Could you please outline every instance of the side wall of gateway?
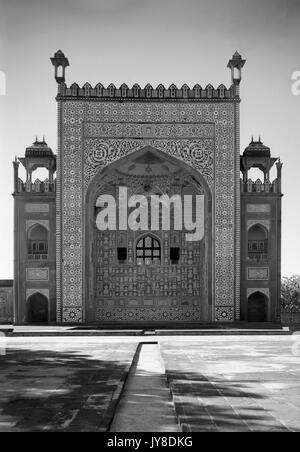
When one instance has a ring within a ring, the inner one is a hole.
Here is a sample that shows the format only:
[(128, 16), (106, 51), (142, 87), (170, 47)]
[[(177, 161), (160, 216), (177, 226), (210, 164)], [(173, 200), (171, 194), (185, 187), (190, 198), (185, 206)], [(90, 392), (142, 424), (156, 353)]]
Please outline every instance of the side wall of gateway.
[(9, 324), (13, 322), (13, 280), (0, 280), (0, 324)]
[[(55, 212), (55, 193), (44, 193), (40, 194), (29, 192), (25, 193), (18, 193), (14, 195), (14, 306), (14, 316), (16, 324), (25, 324), (30, 323), (29, 313), (30, 307), (30, 298), (36, 294), (42, 294), (48, 301), (47, 323), (56, 323), (56, 289), (55, 278), (56, 258), (55, 245), (56, 241), (55, 232), (56, 213)], [(40, 225), (48, 231), (48, 252), (44, 259), (40, 260), (32, 259), (34, 256), (28, 255), (28, 243), (29, 231), (33, 228)]]

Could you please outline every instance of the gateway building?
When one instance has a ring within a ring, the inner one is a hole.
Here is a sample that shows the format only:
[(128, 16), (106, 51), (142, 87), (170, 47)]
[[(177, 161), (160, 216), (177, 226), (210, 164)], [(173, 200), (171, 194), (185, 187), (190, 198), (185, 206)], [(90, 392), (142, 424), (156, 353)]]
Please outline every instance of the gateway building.
[[(59, 50), (52, 59), (57, 85), (58, 148), (56, 156), (45, 141), (36, 140), (14, 163), (14, 210), (15, 218), (14, 275), (15, 323), (20, 324), (123, 324), (134, 323), (142, 325), (251, 321), (256, 322), (280, 322), (281, 212), (281, 163), (260, 140), (253, 140), (240, 156), (240, 89), (241, 75), (245, 60), (236, 52), (227, 64), (231, 74), (231, 86), (163, 86), (115, 86), (66, 84), (65, 73), (70, 61)], [(141, 196), (147, 200), (154, 196), (178, 196), (191, 200), (191, 210), (197, 197), (202, 200), (202, 228), (199, 240), (188, 241), (185, 224), (180, 230), (172, 205), (170, 227), (163, 227), (159, 211), (159, 228), (153, 230), (150, 224), (142, 229), (123, 227), (134, 208), (119, 198), (120, 188), (126, 188), (129, 196)], [(115, 228), (102, 230), (97, 226), (97, 217), (103, 208), (103, 195), (116, 200), (117, 213), (121, 207), (124, 216), (116, 215)], [(48, 175), (45, 180), (36, 179), (34, 173), (38, 168), (46, 168)], [(251, 180), (250, 172), (254, 167), (262, 176)], [(26, 170), (26, 179), (19, 176), (20, 164)], [(272, 167), (276, 177), (272, 179), (270, 174)]]

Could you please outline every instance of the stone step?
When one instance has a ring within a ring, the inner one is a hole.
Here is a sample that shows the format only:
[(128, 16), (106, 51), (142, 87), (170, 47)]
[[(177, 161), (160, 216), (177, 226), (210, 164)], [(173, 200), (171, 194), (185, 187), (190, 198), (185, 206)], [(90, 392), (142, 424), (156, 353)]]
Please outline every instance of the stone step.
[(13, 337), (44, 337), (67, 336), (79, 337), (90, 336), (143, 336), (209, 336), (268, 336), (272, 335), (277, 336), (281, 336), (292, 335), (292, 331), (288, 328), (276, 329), (228, 329), (224, 330), (218, 329), (190, 329), (138, 330), (134, 329), (122, 330), (97, 330), (92, 329), (76, 330), (70, 328), (54, 329), (52, 330), (47, 328), (43, 329), (32, 329), (28, 326), (27, 328), (17, 329), (0, 329), (0, 333)]

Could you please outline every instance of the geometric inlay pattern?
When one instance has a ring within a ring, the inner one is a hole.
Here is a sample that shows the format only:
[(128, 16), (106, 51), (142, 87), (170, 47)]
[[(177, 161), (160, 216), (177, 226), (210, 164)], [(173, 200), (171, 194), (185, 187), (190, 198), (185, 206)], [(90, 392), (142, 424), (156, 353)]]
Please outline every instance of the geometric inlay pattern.
[(151, 146), (158, 150), (162, 151), (187, 163), (194, 168), (198, 170), (207, 181), (211, 187), (213, 184), (213, 163), (214, 143), (212, 139), (200, 140), (159, 140), (149, 139), (145, 140), (123, 139), (106, 139), (100, 138), (98, 139), (86, 139), (84, 144), (85, 154), (85, 160), (84, 183), (86, 189), (94, 176), (102, 169), (106, 166), (146, 146)]
[(135, 320), (144, 321), (191, 321), (199, 321), (200, 319), (199, 308), (185, 308), (175, 307), (171, 310), (169, 309), (156, 307), (154, 308), (128, 308), (124, 309), (120, 308), (111, 308), (109, 311), (102, 308), (97, 309), (97, 319), (103, 321), (103, 319), (107, 321), (131, 321)]
[(250, 280), (268, 280), (269, 278), (269, 267), (260, 267), (256, 268), (252, 267), (248, 267), (247, 270), (247, 279)]
[(89, 184), (96, 173), (111, 163), (143, 147), (150, 145), (182, 161), (199, 172), (207, 182), (211, 190), (213, 199), (214, 255), (214, 296), (215, 320), (230, 320), (234, 319), (235, 241), (235, 135), (235, 102), (193, 102), (183, 103), (137, 102), (95, 101), (78, 99), (62, 101), (62, 138), (60, 175), (61, 179), (61, 193), (59, 194), (57, 215), (62, 225), (62, 299), (63, 321), (79, 322), (84, 320), (84, 294), (83, 290), (84, 266), (84, 241), (83, 226), (85, 199), (85, 194)]
[(26, 268), (26, 281), (48, 281), (49, 279), (49, 268)]

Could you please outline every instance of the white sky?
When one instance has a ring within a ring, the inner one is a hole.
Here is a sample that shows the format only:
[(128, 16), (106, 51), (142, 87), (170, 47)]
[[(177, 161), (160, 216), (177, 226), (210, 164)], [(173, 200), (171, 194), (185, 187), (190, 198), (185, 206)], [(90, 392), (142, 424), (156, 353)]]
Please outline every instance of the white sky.
[(112, 82), (118, 85), (124, 82), (130, 85), (135, 83), (156, 85), (160, 83), (182, 85), (230, 83), (230, 72), (225, 66), (236, 49), (247, 59), (241, 87), (241, 151), (249, 143), (252, 133), (256, 138), (260, 133), (265, 144), (271, 147), (273, 155), (282, 157), (283, 164), (283, 230), (282, 269), (284, 275), (300, 273), (300, 214), (299, 209), (300, 187), (298, 182), (300, 159), (300, 98), (291, 94), (291, 76), (294, 71), (300, 71), (300, 0), (83, 0), (0, 0), (0, 70), (5, 72), (7, 84), (5, 96), (0, 96), (0, 191), (2, 211), (0, 226), (0, 279), (12, 278), (13, 260), (13, 171), (11, 163), (15, 155), (22, 156), (26, 147), (32, 143), (37, 135), (41, 138), (44, 133), (48, 144), (56, 151), (56, 90), (50, 58), (56, 50), (62, 49), (71, 62), (67, 72), (67, 83), (75, 81), (81, 84), (88, 81), (93, 85), (100, 81), (105, 85)]

